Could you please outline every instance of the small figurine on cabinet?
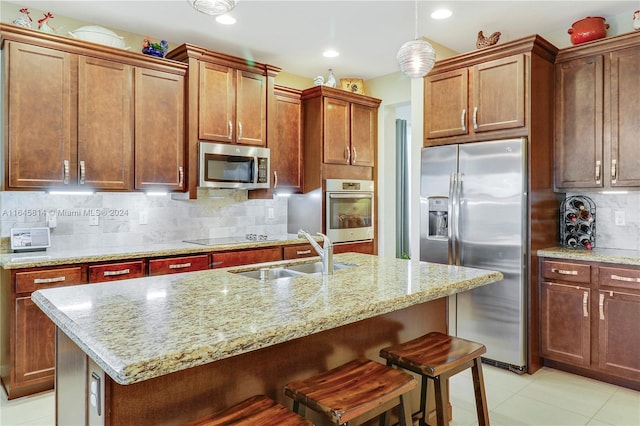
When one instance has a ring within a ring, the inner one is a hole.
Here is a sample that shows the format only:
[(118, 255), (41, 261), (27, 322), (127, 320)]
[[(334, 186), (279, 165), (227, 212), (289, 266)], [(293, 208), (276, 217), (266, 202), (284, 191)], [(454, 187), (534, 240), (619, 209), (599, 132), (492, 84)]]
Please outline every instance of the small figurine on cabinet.
[(168, 52), (169, 48), (167, 41), (162, 39), (160, 43), (155, 43), (151, 42), (151, 38), (149, 36), (145, 36), (142, 49), (142, 53), (154, 56), (163, 58), (166, 54)]
[(640, 30), (640, 10), (635, 10), (633, 16), (633, 27), (635, 31)]
[(502, 32), (494, 32), (489, 37), (485, 37), (482, 30), (479, 31), (476, 43), (476, 47), (479, 49), (495, 45), (498, 42)]
[(29, 16), (29, 12), (28, 8), (22, 8), (19, 10), (20, 14), (14, 21), (12, 21), (13, 24), (18, 26), (31, 29), (32, 27), (31, 23), (33, 19)]
[(54, 18), (54, 17), (51, 12), (47, 12), (42, 19), (38, 20), (38, 29), (43, 32), (50, 33), (55, 33), (55, 28), (52, 27), (48, 25), (47, 21)]

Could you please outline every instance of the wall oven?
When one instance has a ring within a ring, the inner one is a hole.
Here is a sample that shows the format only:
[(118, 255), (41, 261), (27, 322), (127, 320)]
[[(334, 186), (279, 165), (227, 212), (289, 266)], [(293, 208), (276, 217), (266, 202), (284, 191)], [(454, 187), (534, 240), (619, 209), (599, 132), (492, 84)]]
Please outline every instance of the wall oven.
[(374, 181), (356, 180), (326, 179), (325, 184), (325, 234), (334, 242), (343, 242), (369, 240), (374, 238)]
[(199, 186), (211, 188), (254, 189), (269, 188), (270, 164), (269, 166), (270, 152), (268, 148), (205, 142), (199, 142)]

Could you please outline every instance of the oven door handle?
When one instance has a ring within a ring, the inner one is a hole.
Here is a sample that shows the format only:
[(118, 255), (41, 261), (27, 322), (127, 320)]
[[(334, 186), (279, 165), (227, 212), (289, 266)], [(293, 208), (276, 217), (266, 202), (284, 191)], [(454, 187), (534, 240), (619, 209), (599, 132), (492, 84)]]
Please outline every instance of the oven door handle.
[(343, 199), (354, 198), (373, 198), (373, 194), (371, 193), (327, 193), (328, 197), (331, 198), (339, 198)]

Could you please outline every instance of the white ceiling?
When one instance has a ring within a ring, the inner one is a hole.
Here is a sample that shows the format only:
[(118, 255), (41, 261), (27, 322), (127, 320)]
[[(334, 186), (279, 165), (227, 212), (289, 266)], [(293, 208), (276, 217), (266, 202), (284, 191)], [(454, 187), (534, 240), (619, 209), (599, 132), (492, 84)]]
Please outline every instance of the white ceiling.
[[(332, 68), (337, 76), (369, 79), (398, 71), (395, 55), (403, 43), (414, 38), (415, 2), (406, 0), (300, 1), (240, 0), (232, 15), (238, 20), (234, 26), (226, 26), (216, 23), (212, 17), (195, 11), (185, 0), (133, 1), (51, 0), (47, 1), (10, 0), (14, 3), (103, 26), (117, 32), (121, 30), (177, 42), (187, 42), (230, 54), (277, 66), (290, 73), (302, 76), (326, 75), (327, 68)], [(611, 17), (629, 13), (629, 32), (633, 10), (640, 9), (640, 0), (624, 1), (545, 1), (493, 1), (419, 0), (418, 34), (459, 52), (474, 50), (478, 31), (483, 30), (486, 35), (500, 30), (502, 42), (533, 34), (565, 33), (572, 23), (587, 16)], [(444, 5), (453, 11), (453, 17), (441, 22), (429, 18), (431, 11)], [(340, 57), (328, 59), (321, 56), (321, 51), (332, 47), (340, 52)], [(33, 16), (35, 22), (40, 16)]]

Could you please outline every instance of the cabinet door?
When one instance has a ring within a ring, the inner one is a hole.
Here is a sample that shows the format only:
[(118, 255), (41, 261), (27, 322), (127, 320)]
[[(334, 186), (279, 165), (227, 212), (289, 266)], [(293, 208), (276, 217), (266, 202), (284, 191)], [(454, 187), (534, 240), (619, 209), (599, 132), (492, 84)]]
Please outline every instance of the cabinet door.
[(133, 188), (131, 179), (133, 139), (133, 107), (132, 103), (133, 87), (133, 72), (131, 66), (115, 62), (86, 57), (79, 57), (78, 98), (78, 160), (79, 164), (78, 183), (95, 189), (113, 189), (124, 190)]
[(611, 53), (611, 82), (610, 86), (611, 102), (610, 118), (611, 128), (611, 159), (612, 163), (610, 167), (611, 186), (636, 187), (640, 186), (640, 96), (637, 91), (640, 86), (640, 46), (633, 47)]
[(323, 133), (323, 162), (333, 164), (349, 164), (351, 160), (350, 131), (350, 106), (349, 102), (330, 98), (324, 98), (323, 103), (324, 114)]
[(298, 193), (302, 188), (302, 119), (301, 98), (280, 95), (276, 93), (275, 98), (275, 124), (274, 141), (269, 141), (271, 168), (273, 175), (272, 180), (274, 189), (281, 187), (287, 187)]
[(640, 380), (640, 326), (640, 295), (599, 291), (599, 342), (599, 368), (607, 372), (633, 380)]
[(556, 93), (555, 185), (559, 188), (594, 188), (603, 186), (603, 172), (602, 168), (603, 140), (603, 56), (597, 56), (577, 59), (556, 65)]
[(170, 73), (140, 68), (136, 68), (135, 73), (135, 189), (184, 190), (184, 125), (185, 121), (184, 104), (185, 81), (184, 76)]
[(525, 62), (524, 55), (516, 55), (511, 57), (486, 62), (473, 66), (473, 79), (472, 83), (473, 91), (471, 119), (474, 132), (480, 132), (521, 127), (525, 126)]
[(590, 352), (590, 331), (589, 308), (590, 288), (571, 286), (546, 282), (541, 282), (541, 355), (546, 358), (579, 366), (589, 366), (591, 361)]
[(351, 164), (355, 165), (372, 167), (374, 163), (376, 137), (377, 109), (357, 104), (351, 104)]
[(30, 296), (16, 298), (15, 305), (15, 350), (14, 359), (16, 383), (37, 382), (49, 380), (53, 383), (55, 360), (55, 325), (31, 299)]
[(235, 69), (205, 62), (200, 62), (199, 67), (200, 74), (199, 87), (199, 138), (203, 140), (210, 140), (230, 143), (235, 140), (234, 132), (236, 119), (235, 112)]
[(236, 128), (236, 143), (261, 146), (266, 146), (266, 77), (261, 75), (244, 71), (237, 71), (236, 114), (237, 119)]
[(280, 247), (238, 251), (212, 254), (213, 259), (212, 264), (212, 268), (223, 268), (227, 267), (245, 265), (282, 260), (282, 251)]
[(443, 137), (464, 135), (468, 134), (468, 71), (465, 69), (455, 70), (440, 74), (425, 77), (425, 103), (424, 107), (425, 111), (424, 133), (426, 139), (434, 139)]
[(13, 42), (9, 42), (8, 67), (8, 128), (8, 158), (6, 163), (9, 188), (45, 187), (68, 184), (75, 181), (76, 164), (75, 159), (75, 133), (71, 131), (76, 122), (75, 98), (71, 97), (71, 87), (76, 84), (72, 79), (72, 63), (77, 58), (73, 55), (59, 51)]

